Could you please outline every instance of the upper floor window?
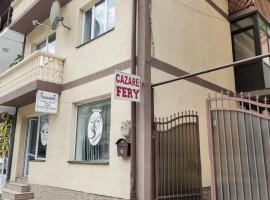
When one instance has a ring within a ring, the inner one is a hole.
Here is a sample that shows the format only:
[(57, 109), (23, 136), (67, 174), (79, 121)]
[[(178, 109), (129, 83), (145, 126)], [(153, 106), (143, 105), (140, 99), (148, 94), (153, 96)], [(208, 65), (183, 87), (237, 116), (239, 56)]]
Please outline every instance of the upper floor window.
[(54, 33), (38, 44), (36, 46), (36, 50), (38, 50), (54, 54), (55, 52), (56, 36), (56, 34)]
[(82, 33), (83, 33), (82, 39), (82, 43), (88, 42), (89, 41), (105, 33), (110, 30), (114, 27), (115, 15), (115, 0), (102, 0), (89, 9), (84, 12), (83, 21), (83, 29)]
[[(236, 19), (231, 25), (234, 60), (237, 61), (264, 54), (270, 53), (270, 23), (259, 13), (251, 13), (251, 14), (241, 19)], [(236, 88), (238, 92), (244, 91), (244, 92), (262, 89), (270, 88), (270, 61), (268, 57), (263, 59), (252, 61), (244, 64), (239, 67), (235, 68), (235, 72)]]

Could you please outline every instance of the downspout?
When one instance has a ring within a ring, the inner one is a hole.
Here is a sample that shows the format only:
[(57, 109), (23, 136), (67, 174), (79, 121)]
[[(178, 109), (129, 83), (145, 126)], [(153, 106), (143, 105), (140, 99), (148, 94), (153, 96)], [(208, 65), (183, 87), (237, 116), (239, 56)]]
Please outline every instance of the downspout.
[[(136, 194), (136, 116), (137, 118), (136, 111), (136, 104), (135, 102), (131, 102), (131, 162), (130, 183), (130, 200), (135, 200), (137, 199)], [(136, 74), (136, 63), (137, 35), (136, 33), (137, 29), (137, 0), (133, 0), (132, 5), (132, 20), (131, 41), (131, 72), (132, 74)]]
[(24, 59), (25, 55), (25, 51), (26, 39), (26, 35), (24, 35), (24, 41), (23, 46), (22, 53), (21, 57), (22, 55), (22, 59)]

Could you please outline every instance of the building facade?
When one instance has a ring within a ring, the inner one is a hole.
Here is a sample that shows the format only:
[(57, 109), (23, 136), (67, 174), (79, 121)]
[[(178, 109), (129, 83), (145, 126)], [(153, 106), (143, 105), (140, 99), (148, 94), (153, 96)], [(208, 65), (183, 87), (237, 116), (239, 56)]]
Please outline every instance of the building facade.
[[(170, 1), (159, 0), (145, 1), (138, 0), (137, 41), (137, 71), (142, 80), (142, 102), (137, 104), (136, 145), (135, 162), (129, 157), (119, 157), (117, 143), (122, 137), (130, 142), (131, 107), (129, 102), (114, 99), (114, 76), (116, 69), (130, 74), (132, 65), (131, 51), (134, 47), (132, 40), (134, 2), (125, 0), (61, 0), (57, 1), (33, 0), (15, 0), (6, 7), (9, 11), (8, 17), (4, 17), (6, 24), (2, 29), (23, 35), (21, 48), (12, 46), (23, 58), (9, 68), (1, 64), (0, 85), (0, 104), (17, 108), (16, 126), (10, 159), (9, 182), (7, 189), (3, 189), (3, 198), (12, 199), (21, 194), (26, 199), (48, 200), (131, 199), (134, 193), (138, 200), (159, 199), (179, 199), (186, 195), (196, 199), (211, 199), (211, 185), (212, 196), (220, 194), (212, 189), (219, 188), (219, 183), (213, 180), (213, 164), (211, 160), (212, 149), (209, 138), (209, 117), (205, 101), (210, 94), (224, 92), (245, 92), (255, 96), (268, 95), (269, 75), (269, 62), (267, 58), (248, 63), (242, 68), (230, 68), (200, 76), (156, 87), (151, 91), (151, 85), (177, 77), (205, 70), (251, 57), (269, 53), (268, 20), (268, 10), (269, 2), (255, 1), (208, 0)], [(38, 94), (40, 98), (56, 98), (58, 104), (56, 113), (37, 112)], [(173, 124), (188, 134), (177, 142), (177, 134), (168, 139), (162, 139), (160, 133), (173, 127)], [(57, 26), (53, 26), (50, 17), (52, 4), (59, 9), (60, 18)], [(31, 186), (23, 191), (24, 185), (14, 184), (15, 182)], [(185, 122), (179, 122), (180, 118), (185, 118)], [(185, 149), (178, 152), (180, 146)], [(0, 0), (0, 6), (5, 5)], [(12, 190), (19, 187), (19, 191)]]

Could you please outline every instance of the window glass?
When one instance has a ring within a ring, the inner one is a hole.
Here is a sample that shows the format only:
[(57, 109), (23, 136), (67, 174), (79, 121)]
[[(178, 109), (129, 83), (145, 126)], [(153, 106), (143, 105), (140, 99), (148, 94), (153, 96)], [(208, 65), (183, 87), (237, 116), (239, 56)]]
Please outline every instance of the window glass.
[(256, 55), (255, 50), (254, 36), (253, 29), (250, 30), (236, 34), (233, 35), (234, 48), (234, 52), (235, 60), (240, 60), (255, 56)]
[(47, 52), (46, 40), (43, 41), (36, 46), (36, 50), (44, 51)]
[(45, 40), (38, 44), (37, 43), (36, 50), (38, 50), (54, 54), (55, 52), (56, 36), (56, 34), (53, 34), (51, 35)]
[(243, 28), (250, 26), (254, 24), (253, 19), (252, 17), (249, 17), (238, 21), (231, 24), (231, 27), (232, 31), (233, 31)]
[(33, 119), (28, 121), (28, 134), (29, 140), (28, 138), (29, 145), (28, 143), (29, 147), (29, 158), (30, 160), (34, 160), (35, 159), (36, 147), (37, 134), (38, 124), (38, 120)]
[(48, 52), (54, 54), (55, 52), (56, 38), (56, 34), (54, 34), (48, 37)]
[(89, 10), (87, 10), (84, 14), (83, 33), (82, 42), (84, 43), (101, 35), (110, 30), (114, 27), (115, 19), (115, 0), (103, 0), (98, 3)]
[(39, 134), (38, 151), (38, 158), (45, 158), (46, 156), (46, 151), (48, 139), (48, 134), (49, 122), (48, 115), (44, 115), (40, 117)]
[(109, 30), (113, 28), (114, 27), (115, 19), (115, 0), (108, 0), (108, 22), (107, 29)]
[(110, 128), (110, 124), (111, 106), (110, 99), (105, 99), (107, 100), (103, 100), (82, 105), (78, 106), (77, 127), (76, 145), (76, 149), (75, 160), (82, 161), (109, 161), (109, 146)]
[(107, 14), (105, 1), (101, 3), (96, 6), (95, 11), (95, 23), (94, 27), (95, 25), (94, 32), (94, 37), (96, 37), (104, 33), (105, 31), (106, 33)]
[(84, 27), (83, 42), (86, 42), (90, 40), (91, 38), (91, 32), (92, 16), (92, 9), (88, 10), (86, 13), (85, 11), (84, 18)]

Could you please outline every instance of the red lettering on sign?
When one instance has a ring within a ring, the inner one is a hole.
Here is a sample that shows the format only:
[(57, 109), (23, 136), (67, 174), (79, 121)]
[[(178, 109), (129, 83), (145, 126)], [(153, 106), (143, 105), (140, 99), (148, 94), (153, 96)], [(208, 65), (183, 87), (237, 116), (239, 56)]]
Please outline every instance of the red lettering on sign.
[(132, 91), (132, 89), (128, 88), (127, 87), (128, 93), (128, 98), (133, 98)]
[(119, 76), (121, 75), (117, 74), (116, 77), (116, 82), (119, 83), (120, 81), (120, 77)]
[(122, 95), (120, 95), (121, 93), (121, 86), (117, 86), (117, 91), (116, 96), (118, 96), (118, 97)]
[(127, 88), (123, 87), (122, 88), (122, 97), (127, 97)]
[(135, 93), (135, 98), (138, 99), (139, 90), (135, 89), (133, 89), (134, 95)]

